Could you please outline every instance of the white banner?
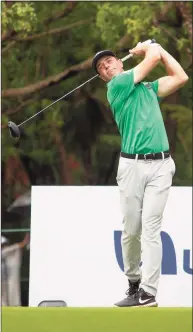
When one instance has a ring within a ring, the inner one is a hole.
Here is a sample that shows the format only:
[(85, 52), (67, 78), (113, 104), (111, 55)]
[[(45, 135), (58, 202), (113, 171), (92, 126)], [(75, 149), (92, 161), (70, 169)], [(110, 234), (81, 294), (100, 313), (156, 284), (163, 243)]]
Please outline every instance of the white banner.
[[(126, 277), (123, 271), (120, 238), (122, 227), (122, 221), (118, 187), (98, 187), (80, 186), (76, 187), (58, 186), (43, 187), (35, 186), (32, 190), (31, 239), (30, 250), (30, 283), (29, 306), (38, 306), (40, 302), (62, 300), (66, 302), (68, 306), (79, 307), (111, 307), (117, 301), (122, 299), (128, 286)], [(186, 307), (192, 307), (192, 187), (172, 187), (164, 214), (162, 233), (163, 252), (162, 271), (157, 298), (159, 306)]]

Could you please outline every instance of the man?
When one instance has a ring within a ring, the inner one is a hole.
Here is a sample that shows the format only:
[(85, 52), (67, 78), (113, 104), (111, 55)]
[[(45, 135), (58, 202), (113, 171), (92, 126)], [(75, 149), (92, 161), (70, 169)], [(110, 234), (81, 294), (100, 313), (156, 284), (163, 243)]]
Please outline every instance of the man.
[(29, 234), (27, 234), (21, 242), (10, 245), (9, 240), (5, 237), (1, 235), (1, 256), (2, 260), (1, 277), (2, 284), (1, 291), (2, 289), (1, 298), (1, 302), (2, 306), (21, 306), (20, 289), (20, 279), (21, 257), (21, 249), (22, 249), (29, 244)]
[[(175, 163), (170, 155), (168, 139), (159, 105), (160, 98), (170, 95), (187, 83), (188, 77), (178, 62), (158, 44), (138, 43), (136, 47), (128, 51), (133, 55), (145, 57), (136, 67), (128, 71), (124, 71), (122, 61), (111, 51), (107, 50), (97, 53), (93, 60), (93, 68), (107, 84), (107, 98), (122, 139), (121, 150), (117, 175), (117, 181), (120, 192), (121, 209), (123, 214), (122, 251), (125, 273), (128, 279), (129, 288), (126, 293), (127, 297), (114, 305), (121, 307), (144, 306), (157, 306), (156, 296), (160, 274), (162, 256), (161, 231), (162, 218), (175, 170)], [(168, 75), (153, 82), (142, 82), (147, 75), (157, 66), (160, 60), (164, 65)], [(140, 272), (140, 264), (142, 260), (142, 268)]]

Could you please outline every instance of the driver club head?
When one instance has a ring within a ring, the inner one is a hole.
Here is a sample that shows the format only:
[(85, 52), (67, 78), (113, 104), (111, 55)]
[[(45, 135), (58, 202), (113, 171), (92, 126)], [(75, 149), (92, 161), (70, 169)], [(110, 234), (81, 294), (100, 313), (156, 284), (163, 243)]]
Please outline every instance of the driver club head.
[(20, 132), (19, 128), (14, 122), (10, 121), (9, 120), (8, 125), (11, 138), (18, 139), (20, 138)]

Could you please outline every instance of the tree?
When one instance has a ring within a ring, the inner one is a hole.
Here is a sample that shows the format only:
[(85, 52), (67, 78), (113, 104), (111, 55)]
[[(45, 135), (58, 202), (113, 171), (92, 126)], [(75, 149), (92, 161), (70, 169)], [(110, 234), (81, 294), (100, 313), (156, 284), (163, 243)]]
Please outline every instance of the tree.
[[(120, 146), (120, 138), (106, 100), (104, 83), (97, 79), (55, 105), (26, 125), (19, 142), (13, 143), (9, 137), (6, 125), (9, 120), (21, 122), (94, 75), (91, 65), (93, 55), (100, 49), (111, 48), (121, 57), (140, 40), (154, 37), (173, 55), (180, 61), (190, 77), (192, 72), (192, 59), (191, 55), (192, 39), (192, 26), (190, 12), (192, 6), (190, 2), (90, 2), (41, 2), (2, 2), (2, 146), (3, 176), (4, 194), (3, 203), (6, 207), (13, 198), (32, 184), (115, 184), (116, 170)], [(192, 183), (191, 166), (192, 160), (189, 152), (191, 148), (192, 95), (190, 82), (181, 90), (166, 99), (161, 105), (171, 146), (177, 165), (177, 171), (174, 184), (185, 185)], [(160, 65), (147, 78), (153, 80), (164, 75), (164, 68)], [(4, 174), (12, 174), (13, 158), (22, 171), (20, 177), (11, 177)], [(129, 61), (125, 68), (135, 65), (140, 59), (135, 58)]]

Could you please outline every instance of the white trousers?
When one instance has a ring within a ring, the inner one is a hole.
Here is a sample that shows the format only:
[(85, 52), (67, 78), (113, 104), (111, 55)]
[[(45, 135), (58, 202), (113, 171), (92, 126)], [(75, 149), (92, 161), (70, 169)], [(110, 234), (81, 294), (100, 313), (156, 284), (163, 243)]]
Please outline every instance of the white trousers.
[[(117, 175), (117, 181), (120, 192), (120, 197), (121, 209), (123, 216), (122, 248), (123, 260), (125, 273), (129, 280), (136, 280), (141, 279), (140, 286), (147, 292), (155, 296), (157, 292), (161, 269), (162, 254), (161, 231), (161, 227), (163, 214), (172, 182), (173, 175), (175, 174), (175, 163), (171, 157), (160, 160), (145, 160), (129, 159), (120, 157)], [(139, 267), (142, 260), (142, 268)]]

